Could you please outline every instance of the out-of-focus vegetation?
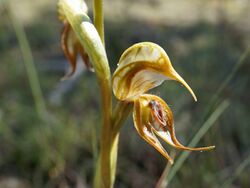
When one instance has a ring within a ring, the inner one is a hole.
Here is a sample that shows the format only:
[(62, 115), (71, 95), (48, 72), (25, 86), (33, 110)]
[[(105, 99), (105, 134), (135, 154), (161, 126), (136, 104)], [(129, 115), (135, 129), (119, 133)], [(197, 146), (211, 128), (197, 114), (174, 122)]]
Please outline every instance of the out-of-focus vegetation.
[[(233, 71), (240, 57), (250, 45), (250, 2), (246, 0), (206, 0), (202, 1), (194, 0), (181, 1), (171, 0), (115, 0), (105, 0), (105, 19), (107, 52), (113, 71), (122, 52), (134, 43), (142, 41), (150, 41), (160, 44), (167, 52), (175, 68), (191, 86), (198, 97), (198, 103), (193, 103), (189, 93), (172, 82), (166, 82), (162, 88), (151, 91), (158, 94), (168, 102), (174, 112), (177, 135), (183, 143), (187, 144), (199, 128), (222, 101), (227, 100), (230, 104), (198, 145), (216, 145), (216, 150), (209, 152), (197, 153), (193, 151), (171, 182), (169, 187), (217, 187), (222, 185), (232, 187), (250, 187), (249, 172), (250, 138), (250, 106), (250, 54), (246, 55), (240, 67), (234, 73)], [(60, 82), (60, 78), (65, 74), (67, 64), (60, 47), (60, 35), (62, 24), (57, 20), (56, 7), (56, 1), (7, 0), (0, 2), (0, 115), (0, 187), (5, 187), (9, 184), (15, 182), (21, 187), (90, 187), (93, 174), (96, 146), (93, 137), (98, 131), (98, 127), (100, 123), (97, 86), (94, 74), (82, 70), (72, 81)], [(134, 130), (133, 124), (129, 119), (121, 132), (116, 187), (154, 187), (166, 165), (166, 160), (141, 139)], [(37, 115), (24, 63), (24, 59), (10, 17), (10, 11), (14, 14), (18, 22), (24, 27), (32, 52), (46, 105), (47, 113), (43, 119)], [(209, 108), (212, 99), (222, 84), (230, 75), (234, 75), (230, 81), (220, 93), (216, 105)], [(88, 4), (91, 12), (91, 0)], [(181, 154), (177, 152), (176, 159)]]

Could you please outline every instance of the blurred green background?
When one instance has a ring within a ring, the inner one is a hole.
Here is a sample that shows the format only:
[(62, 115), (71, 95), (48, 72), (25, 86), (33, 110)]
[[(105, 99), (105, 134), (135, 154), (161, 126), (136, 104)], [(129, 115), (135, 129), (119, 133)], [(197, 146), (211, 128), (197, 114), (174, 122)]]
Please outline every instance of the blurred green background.
[[(209, 124), (208, 119), (214, 116), (214, 122), (210, 122), (212, 126), (198, 144), (199, 146), (216, 145), (216, 150), (207, 152), (193, 152), (181, 166), (169, 183), (169, 187), (177, 188), (182, 187), (233, 187), (246, 188), (250, 187), (250, 138), (250, 56), (247, 52), (250, 42), (250, 0), (115, 0), (104, 0), (107, 55), (113, 72), (120, 56), (124, 50), (136, 42), (151, 41), (159, 44), (166, 50), (175, 68), (191, 86), (198, 98), (199, 102), (195, 103), (189, 93), (180, 85), (170, 81), (150, 92), (159, 95), (170, 105), (174, 113), (177, 136), (186, 146), (201, 126)], [(68, 69), (68, 65), (60, 47), (60, 36), (62, 25), (57, 18), (56, 5), (57, 1), (45, 0), (40, 1), (36, 0), (1, 0), (0, 5), (0, 188), (61, 187), (91, 187), (93, 173), (97, 147), (95, 136), (99, 131), (100, 118), (99, 111), (99, 93), (94, 73), (87, 72), (79, 63), (79, 70), (73, 79), (61, 83), (60, 80)], [(130, 116), (122, 129), (120, 139), (116, 187), (150, 188), (155, 186), (166, 165), (166, 160), (138, 136)], [(42, 91), (47, 113), (45, 119), (40, 117), (36, 110), (24, 61), (32, 62), (25, 42), (18, 43), (16, 31), (20, 34), (19, 27), (23, 27), (29, 43)], [(214, 112), (223, 104), (228, 104), (216, 118)], [(92, 3), (88, 0), (89, 13), (92, 18)], [(182, 152), (177, 151), (176, 161)], [(169, 152), (173, 149), (168, 146), (164, 145)]]

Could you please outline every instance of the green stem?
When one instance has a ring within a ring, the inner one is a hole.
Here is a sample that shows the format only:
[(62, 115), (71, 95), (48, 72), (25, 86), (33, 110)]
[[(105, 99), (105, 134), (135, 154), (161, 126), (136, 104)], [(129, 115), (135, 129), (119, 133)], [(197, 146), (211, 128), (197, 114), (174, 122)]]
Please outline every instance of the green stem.
[[(111, 78), (109, 66), (104, 46), (102, 42), (104, 40), (103, 29), (102, 2), (101, 0), (95, 2), (95, 19), (96, 27), (94, 27), (89, 18), (85, 13), (78, 9), (78, 5), (71, 3), (74, 1), (68, 0), (61, 0), (60, 5), (63, 9), (66, 17), (73, 29), (82, 45), (92, 61), (101, 91), (102, 103), (102, 115), (103, 123), (101, 129), (100, 147), (100, 151), (96, 167), (96, 171), (94, 181), (94, 187), (99, 188), (109, 188), (113, 187), (114, 182), (115, 178), (115, 173), (117, 153), (118, 147), (119, 129), (113, 130), (113, 127), (111, 119), (112, 111), (112, 97)], [(121, 102), (121, 107), (118, 107), (117, 113), (121, 113), (119, 112), (127, 109), (122, 106), (124, 105), (127, 106), (127, 103), (122, 104)], [(122, 123), (121, 119), (112, 122)]]
[[(119, 128), (122, 124), (122, 122), (126, 119), (126, 115), (117, 117), (124, 109), (126, 109), (127, 104), (121, 103), (119, 103), (114, 113), (116, 115), (112, 117), (112, 125), (102, 127), (101, 133), (100, 144), (101, 142), (100, 158), (97, 164), (98, 164), (95, 177), (94, 186), (95, 187), (97, 188), (102, 187), (113, 187), (113, 186), (115, 179), (116, 168), (118, 148), (119, 136)], [(104, 32), (104, 25), (103, 8), (103, 4), (102, 0), (94, 0), (94, 24), (98, 32), (103, 44), (105, 45)], [(117, 127), (117, 130), (112, 128)], [(106, 173), (107, 177), (104, 177)], [(105, 113), (105, 111), (102, 112)]]
[[(111, 94), (110, 90), (105, 90), (105, 88), (102, 88), (103, 102), (102, 106), (103, 124), (101, 129), (100, 148), (100, 153), (99, 155), (100, 159), (98, 165), (100, 165), (101, 166), (96, 168), (102, 171), (101, 172), (97, 172), (98, 176), (101, 175), (101, 180), (99, 176), (98, 180), (99, 179), (98, 185), (95, 185), (95, 187), (100, 187), (98, 188), (105, 187), (112, 187), (113, 184), (112, 179), (112, 172), (111, 161), (112, 157), (111, 155), (113, 148), (112, 149), (113, 142), (112, 138), (111, 117), (111, 113), (106, 112), (109, 111), (111, 112), (111, 109), (107, 110), (107, 108), (111, 107), (111, 99), (106, 99), (106, 97), (111, 98)], [(105, 92), (109, 94), (109, 95), (104, 94)]]
[(111, 125), (112, 103), (112, 98), (111, 77), (109, 65), (105, 49), (99, 34), (87, 15), (79, 9), (75, 1), (67, 0), (61, 0), (60, 5), (63, 9), (66, 17), (71, 26), (76, 34), (78, 38), (88, 55), (90, 59), (93, 64), (98, 81), (100, 89), (102, 105), (101, 109), (102, 115), (102, 122), (100, 144), (100, 152), (97, 165), (95, 177), (95, 187), (101, 188), (102, 187), (112, 187), (111, 168), (111, 154), (113, 142), (111, 137), (112, 133)]
[(18, 19), (13, 13), (10, 6), (8, 8), (9, 12), (9, 16), (16, 35), (20, 48), (23, 57), (25, 68), (27, 72), (29, 82), (35, 105), (38, 116), (41, 118), (45, 115), (46, 110), (45, 103), (44, 101), (40, 84), (36, 70), (30, 46), (25, 32), (23, 27)]
[(98, 32), (103, 43), (104, 44), (105, 44), (104, 33), (104, 23), (103, 8), (103, 4), (102, 0), (94, 0), (93, 3), (93, 7), (94, 7), (93, 9), (94, 13), (93, 11), (94, 17), (94, 24)]
[[(111, 118), (111, 114), (107, 114), (106, 110), (107, 112), (106, 106), (111, 107), (111, 101), (110, 104), (105, 104), (105, 101), (107, 101), (103, 95), (103, 102), (104, 102), (102, 106), (103, 108), (102, 113), (104, 120), (104, 121), (103, 125), (101, 129), (100, 148), (100, 152), (96, 170), (96, 172), (94, 180), (94, 187), (98, 188), (101, 187), (113, 187), (114, 182), (115, 178), (115, 174), (116, 162), (118, 147), (118, 141), (119, 135), (116, 136), (114, 140), (113, 141), (112, 135), (112, 131), (110, 119)], [(103, 5), (102, 0), (94, 0), (94, 24), (103, 44), (105, 44), (104, 37), (104, 30)], [(110, 94), (105, 97), (111, 97), (111, 87), (109, 87), (109, 91), (102, 91), (102, 94), (106, 93)], [(112, 161), (116, 161), (115, 162), (112, 163)]]
[(132, 109), (133, 104), (128, 102), (119, 101), (116, 106), (116, 107), (112, 116), (112, 143), (113, 143), (111, 152), (112, 160), (111, 158), (112, 174), (112, 180), (114, 183), (115, 179), (116, 167), (117, 161), (118, 145), (119, 139), (119, 135), (120, 129), (124, 123), (130, 113)]
[[(104, 143), (102, 142), (108, 140), (105, 136), (107, 136), (106, 134), (102, 135), (101, 139), (101, 150), (99, 158), (97, 164), (95, 177), (94, 182), (94, 187), (97, 188), (104, 187), (104, 188), (108, 187), (113, 187), (115, 180), (116, 169), (117, 159), (118, 148), (119, 136), (119, 132), (121, 127), (125, 121), (131, 111), (132, 107), (132, 103), (130, 103), (119, 101), (117, 104), (112, 116), (111, 129), (111, 135), (109, 135), (110, 140), (109, 138), (110, 143)], [(108, 180), (106, 175), (105, 177), (105, 172), (110, 174), (109, 178)], [(110, 133), (110, 131), (104, 130), (102, 130), (103, 133), (107, 132)], [(107, 160), (107, 155), (109, 158), (109, 162), (105, 160)], [(108, 163), (111, 166), (107, 166)], [(109, 169), (106, 168), (108, 167)]]

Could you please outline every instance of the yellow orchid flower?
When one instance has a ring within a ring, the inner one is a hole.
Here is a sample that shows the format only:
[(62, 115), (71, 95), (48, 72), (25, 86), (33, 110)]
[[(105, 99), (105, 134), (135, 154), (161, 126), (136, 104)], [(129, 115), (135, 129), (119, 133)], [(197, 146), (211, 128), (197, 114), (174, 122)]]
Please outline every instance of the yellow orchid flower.
[[(77, 37), (67, 19), (64, 13), (62, 6), (61, 1), (59, 0), (58, 5), (58, 14), (59, 20), (61, 20), (62, 21), (64, 25), (61, 36), (61, 46), (63, 51), (71, 66), (71, 71), (65, 75), (63, 79), (66, 79), (70, 77), (74, 74), (76, 70), (77, 60), (77, 56), (80, 55), (82, 59), (82, 60), (85, 65), (87, 69), (92, 71), (92, 68), (89, 61), (89, 57), (88, 56)], [(74, 0), (73, 3), (77, 8), (78, 11), (82, 13), (87, 13), (88, 9), (86, 3), (83, 1), (78, 0)]]
[(135, 128), (141, 137), (161, 153), (165, 158), (169, 160), (172, 165), (173, 161), (161, 144), (156, 135), (172, 146), (178, 149), (194, 151), (195, 150), (207, 150), (215, 148), (213, 146), (198, 148), (190, 148), (184, 146), (176, 139), (174, 125), (173, 114), (170, 108), (161, 98), (154, 95), (144, 94), (149, 90), (160, 85), (165, 80), (176, 80), (186, 87), (192, 95), (195, 101), (197, 100), (193, 91), (177, 72), (173, 68), (169, 59), (165, 51), (159, 45), (149, 42), (142, 42), (134, 45), (126, 50), (122, 55), (119, 61), (118, 66), (112, 78), (113, 88), (113, 92), (118, 99), (124, 101), (133, 102), (134, 104), (133, 116)]

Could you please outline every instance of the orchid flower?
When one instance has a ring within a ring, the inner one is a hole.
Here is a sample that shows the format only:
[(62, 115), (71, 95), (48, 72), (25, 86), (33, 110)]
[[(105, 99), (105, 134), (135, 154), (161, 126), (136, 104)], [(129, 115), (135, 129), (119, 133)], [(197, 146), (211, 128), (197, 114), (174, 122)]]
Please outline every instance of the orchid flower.
[[(67, 19), (64, 13), (61, 3), (61, 1), (59, 0), (58, 5), (58, 19), (62, 21), (64, 25), (61, 36), (61, 46), (63, 51), (71, 66), (71, 71), (64, 76), (63, 79), (66, 79), (70, 77), (75, 73), (77, 64), (77, 58), (79, 54), (81, 58), (87, 69), (93, 71), (89, 61), (89, 58), (82, 45), (81, 44), (74, 31)], [(83, 1), (74, 1), (78, 11), (87, 14), (88, 10), (86, 3)]]
[(180, 75), (176, 72), (172, 66), (169, 58), (165, 51), (159, 45), (149, 42), (143, 42), (134, 45), (126, 50), (122, 55), (119, 61), (118, 66), (112, 78), (113, 87), (113, 91), (116, 97), (120, 100), (134, 103), (133, 116), (135, 128), (141, 137), (156, 149), (172, 164), (173, 160), (168, 154), (161, 144), (156, 135), (161, 138), (170, 145), (178, 149), (185, 150), (207, 150), (215, 148), (213, 146), (198, 148), (191, 148), (183, 146), (176, 138), (175, 133), (173, 114), (166, 102), (156, 95), (146, 94), (147, 91), (160, 85), (165, 80), (174, 80), (179, 82), (186, 87), (196, 101), (197, 99), (193, 91)]

